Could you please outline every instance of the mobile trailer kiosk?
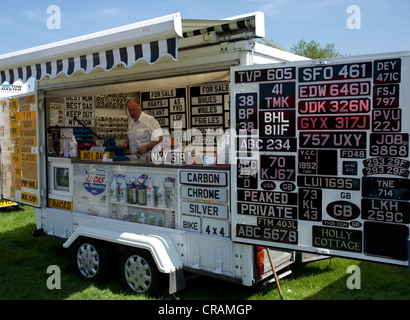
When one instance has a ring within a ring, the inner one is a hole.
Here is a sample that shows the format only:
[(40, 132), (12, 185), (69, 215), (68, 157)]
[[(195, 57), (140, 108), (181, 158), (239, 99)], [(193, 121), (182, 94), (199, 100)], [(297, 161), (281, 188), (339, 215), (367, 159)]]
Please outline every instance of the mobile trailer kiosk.
[[(20, 78), (24, 83), (32, 76), (35, 80), (35, 91), (1, 100), (5, 131), (2, 138), (2, 176), (1, 193), (3, 198), (34, 206), (37, 229), (33, 234), (62, 239), (64, 247), (73, 250), (75, 269), (87, 280), (102, 280), (110, 271), (113, 256), (119, 261), (122, 277), (129, 288), (137, 292), (155, 293), (165, 284), (169, 284), (169, 293), (176, 292), (185, 286), (184, 271), (213, 276), (249, 286), (271, 275), (269, 260), (264, 261), (262, 248), (232, 241), (231, 171), (229, 166), (215, 166), (217, 142), (229, 126), (229, 91), (230, 67), (257, 63), (291, 61), (305, 58), (254, 42), (264, 35), (264, 15), (259, 12), (224, 20), (184, 20), (176, 14), (1, 56), (1, 83), (12, 83)], [(126, 99), (138, 94), (142, 97), (143, 111), (156, 117), (165, 133), (162, 150), (153, 149), (151, 162), (117, 154), (117, 146), (102, 147), (103, 140), (114, 137), (119, 147), (126, 137), (127, 127)], [(294, 252), (272, 251), (277, 271), (294, 261)], [(140, 190), (141, 179), (150, 179), (158, 200), (150, 203), (147, 190)], [(127, 200), (109, 192), (114, 180), (120, 188), (123, 182), (127, 182)], [(69, 157), (69, 141), (74, 134), (78, 144), (79, 157)], [(166, 202), (162, 202), (161, 185), (165, 188)], [(101, 140), (97, 138), (83, 126), (90, 128)], [(170, 136), (178, 145), (170, 146)], [(211, 165), (203, 165), (204, 157), (207, 162), (212, 161)]]
[[(262, 262), (262, 247), (274, 247), (284, 251), (272, 251), (277, 271), (293, 262), (295, 251), (338, 256), (408, 266), (408, 124), (402, 121), (402, 106), (409, 98), (402, 86), (408, 83), (408, 53), (391, 54), (313, 61), (255, 42), (256, 38), (263, 37), (263, 13), (214, 21), (184, 20), (177, 14), (0, 57), (2, 83), (32, 77), (37, 79), (35, 92), (3, 101), (2, 174), (1, 194), (3, 198), (35, 206), (36, 234), (63, 239), (64, 247), (73, 249), (74, 265), (81, 276), (90, 280), (101, 280), (111, 271), (109, 261), (118, 258), (121, 276), (128, 287), (137, 292), (156, 293), (163, 284), (169, 284), (169, 293), (176, 292), (185, 286), (184, 271), (208, 275), (250, 286), (271, 274), (268, 264)], [(138, 93), (141, 97), (144, 111), (156, 117), (168, 135), (160, 148), (153, 150), (150, 163), (134, 158), (125, 160), (113, 146), (101, 146), (101, 140), (112, 136), (120, 144), (126, 128), (125, 100)], [(74, 134), (81, 150), (79, 158), (68, 158), (68, 141)], [(110, 192), (113, 181), (128, 192), (128, 199)], [(140, 184), (150, 178), (157, 200)], [(81, 124), (93, 129), (101, 139), (95, 139)], [(230, 148), (230, 161), (224, 158)], [(99, 146), (89, 147), (98, 140)]]

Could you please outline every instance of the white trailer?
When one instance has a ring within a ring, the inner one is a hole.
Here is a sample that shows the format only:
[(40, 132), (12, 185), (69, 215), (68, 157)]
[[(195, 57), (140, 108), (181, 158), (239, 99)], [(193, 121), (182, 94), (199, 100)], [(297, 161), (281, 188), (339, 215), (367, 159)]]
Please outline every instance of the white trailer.
[[(136, 292), (157, 293), (166, 285), (171, 294), (185, 287), (184, 272), (210, 276), (251, 286), (273, 275), (264, 253), (270, 246), (276, 270), (280, 271), (295, 261), (296, 251), (407, 265), (408, 210), (407, 193), (408, 173), (408, 125), (396, 118), (401, 115), (400, 105), (408, 99), (404, 90), (392, 92), (408, 81), (406, 72), (408, 53), (322, 61), (313, 61), (258, 42), (264, 35), (263, 13), (256, 13), (220, 20), (185, 20), (176, 14), (6, 55), (0, 56), (0, 83), (35, 78), (35, 91), (3, 100), (1, 198), (35, 206), (37, 229), (33, 234), (62, 239), (64, 247), (72, 249), (74, 266), (80, 275), (87, 280), (102, 280), (113, 270), (110, 262), (115, 261), (126, 286)], [(127, 127), (126, 99), (140, 94), (144, 111), (157, 118), (166, 134), (161, 146), (153, 150), (150, 161), (120, 154)], [(156, 196), (163, 193), (158, 189), (164, 187), (167, 201), (146, 202), (148, 178)], [(75, 135), (81, 156), (68, 158), (68, 140)], [(127, 191), (128, 198), (119, 198), (110, 189), (115, 183)], [(375, 232), (387, 230), (382, 250), (377, 248)], [(389, 62), (393, 71), (380, 72), (377, 65)], [(117, 146), (107, 145), (107, 138), (115, 138)], [(396, 244), (400, 245), (400, 253), (390, 253)], [(390, 172), (374, 172), (374, 166)]]
[[(81, 276), (90, 280), (102, 280), (111, 271), (113, 256), (120, 264), (121, 274), (126, 284), (136, 292), (156, 293), (166, 284), (171, 294), (185, 287), (184, 271), (213, 276), (250, 286), (272, 274), (268, 261), (263, 259), (263, 248), (233, 242), (231, 236), (232, 214), (229, 166), (202, 165), (204, 147), (198, 143), (201, 133), (213, 132), (206, 159), (214, 159), (217, 137), (229, 127), (229, 87), (230, 67), (257, 63), (291, 61), (305, 58), (257, 43), (256, 39), (264, 36), (264, 15), (257, 13), (221, 20), (185, 20), (176, 14), (1, 56), (1, 82), (13, 83), (35, 78), (35, 90), (29, 94), (11, 97), (2, 101), (5, 122), (2, 140), (2, 198), (34, 206), (38, 230), (33, 234), (62, 239), (64, 247), (72, 249), (75, 267)], [(141, 94), (144, 111), (157, 117), (162, 127), (185, 149), (160, 153), (161, 158), (147, 164), (135, 159), (120, 161), (100, 161), (114, 154), (100, 144), (109, 135), (120, 145), (126, 132), (125, 98)], [(124, 203), (112, 198), (109, 191), (113, 180), (140, 178), (145, 175), (151, 178), (154, 187), (164, 183), (169, 192), (174, 187), (175, 199), (163, 209), (156, 203), (149, 206), (129, 200)], [(85, 148), (80, 159), (64, 157), (64, 146), (73, 134), (77, 137), (80, 149)], [(277, 271), (294, 262), (294, 252), (273, 251)], [(93, 130), (102, 140), (93, 137), (79, 122)], [(189, 160), (183, 161), (189, 148), (193, 149)], [(192, 143), (192, 133), (195, 126), (197, 143)], [(96, 141), (101, 146), (83, 146)], [(202, 183), (207, 179), (212, 179), (212, 183)], [(165, 155), (173, 156), (172, 163)]]

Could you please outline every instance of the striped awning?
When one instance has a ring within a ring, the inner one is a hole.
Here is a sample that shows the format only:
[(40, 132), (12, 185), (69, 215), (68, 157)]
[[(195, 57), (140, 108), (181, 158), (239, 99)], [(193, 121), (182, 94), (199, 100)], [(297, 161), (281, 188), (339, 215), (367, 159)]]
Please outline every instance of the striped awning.
[(47, 76), (52, 79), (61, 74), (70, 76), (80, 70), (87, 74), (98, 68), (108, 71), (121, 64), (129, 69), (141, 60), (145, 60), (149, 64), (155, 64), (162, 56), (170, 56), (174, 61), (178, 61), (178, 41), (181, 48), (207, 44), (209, 40), (204, 38), (200, 43), (198, 35), (204, 35), (208, 33), (216, 33), (218, 41), (227, 41), (227, 39), (247, 39), (255, 37), (264, 37), (264, 18), (263, 13), (258, 12), (250, 14), (219, 20), (182, 20), (179, 13), (169, 15), (74, 38), (11, 53), (0, 55), (0, 85), (6, 82), (12, 84), (19, 79), (24, 83), (30, 78), (40, 80)]
[[(202, 28), (186, 31), (182, 34), (184, 38), (201, 35), (208, 33), (213, 32), (221, 33), (247, 29), (255, 27), (255, 19), (249, 18), (248, 19), (244, 19), (233, 21), (228, 21), (225, 23), (218, 22), (220, 23), (218, 24), (215, 23), (209, 26)], [(195, 21), (194, 19), (190, 21)]]
[(178, 58), (178, 38), (170, 38), (170, 39), (154, 41), (144, 44), (140, 44), (108, 50), (81, 55), (68, 58), (29, 65), (6, 70), (0, 70), (0, 84), (7, 83), (11, 84), (18, 80), (25, 82), (33, 76), (36, 80), (40, 80), (46, 76), (54, 78), (63, 72), (66, 76), (70, 76), (80, 69), (85, 73), (89, 73), (99, 66), (106, 71), (113, 69), (116, 65), (121, 64), (128, 68), (132, 67), (138, 60), (144, 60), (151, 64), (155, 64), (162, 56), (170, 56), (175, 62)]

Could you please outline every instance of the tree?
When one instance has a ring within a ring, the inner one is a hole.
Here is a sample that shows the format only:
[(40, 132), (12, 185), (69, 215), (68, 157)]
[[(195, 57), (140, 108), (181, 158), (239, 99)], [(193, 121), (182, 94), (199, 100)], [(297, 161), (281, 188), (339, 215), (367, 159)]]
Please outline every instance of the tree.
[(313, 59), (328, 58), (340, 57), (342, 55), (336, 51), (334, 43), (327, 44), (325, 47), (321, 47), (320, 44), (312, 39), (309, 43), (302, 39), (295, 45), (290, 49), (291, 52), (305, 57)]

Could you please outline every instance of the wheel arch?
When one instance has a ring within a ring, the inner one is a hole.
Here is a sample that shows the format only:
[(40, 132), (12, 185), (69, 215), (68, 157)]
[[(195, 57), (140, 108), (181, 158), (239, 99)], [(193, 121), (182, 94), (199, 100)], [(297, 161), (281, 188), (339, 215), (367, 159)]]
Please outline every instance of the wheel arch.
[(63, 247), (68, 249), (78, 238), (82, 237), (101, 240), (110, 243), (120, 245), (127, 247), (133, 247), (148, 251), (151, 255), (158, 269), (162, 273), (172, 273), (182, 269), (183, 265), (182, 261), (171, 239), (165, 235), (157, 235), (155, 234), (143, 235), (130, 232), (122, 232), (118, 230), (104, 230), (94, 227), (84, 227), (86, 226), (77, 228), (75, 232), (64, 242)]

